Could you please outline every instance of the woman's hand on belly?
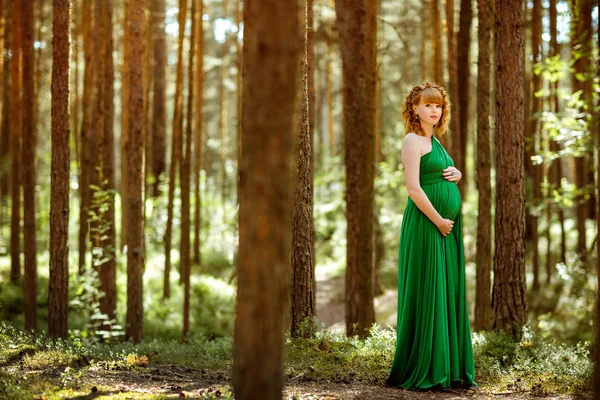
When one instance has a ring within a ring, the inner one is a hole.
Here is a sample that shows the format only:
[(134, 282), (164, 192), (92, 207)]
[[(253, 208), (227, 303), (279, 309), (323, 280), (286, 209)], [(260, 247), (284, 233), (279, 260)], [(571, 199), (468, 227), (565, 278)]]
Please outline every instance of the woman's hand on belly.
[(443, 174), (442, 174), (444, 178), (445, 179), (449, 181), (458, 183), (462, 177), (462, 173), (459, 170), (452, 166), (450, 166), (443, 170)]

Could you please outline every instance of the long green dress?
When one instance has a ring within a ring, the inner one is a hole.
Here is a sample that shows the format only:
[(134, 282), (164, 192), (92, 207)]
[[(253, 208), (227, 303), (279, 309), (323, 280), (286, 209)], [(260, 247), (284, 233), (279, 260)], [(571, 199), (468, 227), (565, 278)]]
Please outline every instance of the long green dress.
[(420, 162), (420, 184), (432, 204), (442, 217), (455, 221), (451, 233), (444, 237), (432, 221), (409, 199), (403, 216), (399, 247), (397, 341), (394, 361), (387, 384), (408, 389), (439, 389), (447, 387), (465, 387), (476, 386), (474, 378), (474, 362), (466, 294), (460, 194), (456, 183), (447, 181), (442, 175), (444, 169), (455, 164), (438, 140), (434, 138), (432, 142), (432, 151), (422, 156)]

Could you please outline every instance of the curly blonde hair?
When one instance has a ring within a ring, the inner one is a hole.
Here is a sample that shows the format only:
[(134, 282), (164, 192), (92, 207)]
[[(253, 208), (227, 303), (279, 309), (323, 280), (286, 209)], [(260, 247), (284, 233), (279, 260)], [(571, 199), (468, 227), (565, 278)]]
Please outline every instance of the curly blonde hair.
[(414, 106), (418, 106), (422, 99), (425, 103), (438, 104), (442, 105), (442, 115), (436, 126), (434, 124), (435, 132), (440, 136), (446, 133), (447, 127), (450, 120), (450, 111), (451, 105), (448, 99), (448, 95), (443, 87), (429, 82), (425, 82), (414, 86), (407, 96), (402, 106), (402, 118), (404, 122), (405, 133), (413, 132), (424, 137), (425, 133), (421, 130), (421, 125), (414, 110)]

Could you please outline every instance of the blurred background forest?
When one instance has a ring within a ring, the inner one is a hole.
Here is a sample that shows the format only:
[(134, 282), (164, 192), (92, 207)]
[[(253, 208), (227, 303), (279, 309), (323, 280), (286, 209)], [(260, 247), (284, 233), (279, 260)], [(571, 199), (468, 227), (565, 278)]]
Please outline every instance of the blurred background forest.
[[(131, 89), (126, 78), (135, 70), (143, 79), (143, 111), (140, 115), (145, 155), (143, 306), (143, 338), (180, 338), (184, 329), (183, 253), (189, 254), (190, 292), (188, 331), (217, 338), (233, 336), (238, 244), (238, 179), (243, 41), (242, 2), (235, 0), (150, 0), (143, 12), (149, 28), (144, 38), (148, 49), (142, 64), (130, 64), (129, 1), (72, 0), (70, 19), (71, 51), (67, 58), (70, 88), (68, 288), (69, 336), (107, 340), (124, 337), (127, 306), (126, 197), (128, 160), (127, 131), (132, 119), (128, 114)], [(571, 343), (592, 340), (597, 279), (595, 270), (597, 237), (593, 150), (597, 145), (598, 63), (598, 6), (590, 1), (535, 0), (524, 3), (524, 65), (527, 235), (526, 240), (526, 281), (529, 327), (543, 336)], [(447, 87), (453, 107), (451, 131), (443, 141), (465, 176), (461, 182), (469, 304), (475, 321), (478, 202), (481, 191), (494, 196), (494, 140), (486, 156), (479, 153), (478, 56), (482, 45), (493, 50), (493, 28), (479, 41), (477, 4), (469, 1), (379, 1), (377, 13), (375, 224), (374, 268), (377, 272), (374, 303), (376, 320), (381, 326), (396, 325), (397, 252), (402, 213), (407, 199), (400, 159), (404, 133), (399, 110), (406, 94), (418, 82), (432, 81)], [(0, 320), (39, 331), (47, 331), (50, 252), (52, 31), (53, 8), (51, 0), (32, 0), (29, 7), (16, 8), (17, 1), (2, 0), (0, 29), (2, 110), (0, 152)], [(343, 145), (342, 61), (334, 0), (314, 0), (308, 25), (312, 144), (314, 155), (314, 254), (317, 322), (327, 329), (344, 333), (344, 277), (346, 265), (346, 226)], [(103, 272), (105, 264), (112, 264), (115, 285), (103, 296)], [(487, 188), (476, 184), (483, 157), (491, 167)], [(26, 319), (27, 296), (34, 296), (35, 322)], [(103, 168), (95, 169), (94, 157), (103, 156)], [(490, 106), (494, 105), (491, 74), (484, 81), (492, 91)], [(201, 29), (194, 30), (194, 15), (200, 15)], [(26, 282), (36, 273), (35, 292)], [(491, 113), (488, 130), (493, 130), (495, 115)]]

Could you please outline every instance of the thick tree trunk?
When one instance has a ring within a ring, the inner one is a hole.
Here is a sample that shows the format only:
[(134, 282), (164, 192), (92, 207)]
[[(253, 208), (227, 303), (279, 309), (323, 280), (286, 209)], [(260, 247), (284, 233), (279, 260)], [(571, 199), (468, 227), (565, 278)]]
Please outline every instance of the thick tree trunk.
[[(194, 263), (200, 265), (201, 261), (201, 232), (201, 199), (200, 176), (203, 159), (202, 155), (203, 133), (203, 127), (204, 83), (204, 34), (202, 16), (204, 11), (203, 0), (199, 0), (197, 17), (201, 19), (196, 24), (197, 31), (196, 48), (196, 76), (194, 81), (196, 86), (195, 117), (194, 123), (195, 127), (194, 150), (194, 183), (195, 199), (194, 232)], [(239, 79), (238, 80), (241, 84), (241, 70), (238, 70)], [(241, 125), (241, 114), (238, 118)], [(241, 92), (241, 85), (237, 89)], [(240, 69), (242, 64), (237, 64)]]
[(183, 109), (183, 43), (185, 31), (185, 25), (187, 10), (187, 0), (179, 0), (179, 18), (178, 59), (176, 75), (175, 106), (173, 118), (173, 128), (171, 154), (171, 161), (169, 169), (169, 188), (168, 197), (167, 224), (165, 234), (165, 252), (164, 289), (163, 295), (166, 299), (170, 297), (170, 279), (172, 238), (174, 197), (177, 173), (177, 169), (181, 156), (182, 143)]
[(298, 1), (264, 0), (247, 0), (244, 5), (243, 88), (243, 134), (240, 185), (240, 208), (239, 215), (240, 237), (237, 275), (239, 283), (237, 292), (234, 346), (233, 383), (236, 400), (247, 400), (259, 398), (266, 400), (282, 399), (285, 317), (289, 302), (288, 298), (290, 253), (294, 115), (296, 103), (296, 84), (301, 46)]
[(376, 2), (361, 0), (336, 0), (337, 21), (342, 53), (344, 81), (344, 139), (346, 172), (347, 236), (346, 303), (346, 332), (348, 336), (357, 334), (362, 337), (366, 336), (375, 320), (373, 300), (373, 223), (374, 167), (375, 74), (376, 62)]
[(187, 121), (183, 156), (180, 170), (181, 184), (182, 212), (180, 253), (181, 251), (181, 266), (182, 282), (184, 286), (183, 336), (184, 338), (188, 336), (189, 332), (190, 286), (191, 263), (190, 242), (190, 174), (192, 151), (192, 142), (194, 119), (193, 111), (194, 107), (194, 87), (193, 83), (194, 75), (196, 28), (198, 21), (196, 0), (192, 0), (191, 11), (191, 30), (188, 72), (188, 78)]
[(129, 35), (131, 55), (129, 113), (127, 149), (128, 160), (128, 187), (127, 204), (128, 214), (127, 243), (128, 247), (127, 256), (127, 319), (126, 336), (136, 343), (143, 339), (143, 295), (144, 247), (143, 218), (143, 162), (144, 140), (144, 94), (143, 69), (147, 41), (146, 40), (145, 0), (131, 0), (130, 18), (128, 22), (130, 30)]
[(163, 181), (166, 168), (166, 68), (167, 63), (166, 59), (165, 0), (152, 0), (152, 15), (154, 32), (153, 41), (153, 48), (154, 59), (153, 76), (152, 127), (152, 173), (154, 180), (152, 195), (156, 197), (160, 194), (159, 184)]
[(312, 168), (311, 140), (309, 120), (308, 65), (308, 3), (304, 0), (305, 12), (303, 24), (304, 46), (304, 54), (301, 71), (299, 105), (297, 112), (299, 125), (296, 130), (295, 149), (294, 190), (292, 208), (292, 233), (291, 256), (292, 277), (291, 282), (291, 333), (293, 337), (311, 337), (314, 331), (315, 301), (313, 284), (314, 278), (314, 269), (312, 245), (313, 233)]
[(496, 5), (495, 36), (496, 86), (496, 128), (495, 132), (496, 150), (496, 194), (494, 280), (492, 298), (492, 306), (494, 310), (494, 320), (493, 329), (503, 329), (517, 337), (527, 318), (527, 310), (525, 280), (525, 201), (524, 178), (524, 144), (523, 131), (524, 127), (523, 98), (523, 29), (522, 0), (497, 0)]
[(475, 309), (475, 331), (490, 330), (492, 321), (491, 294), (491, 247), (492, 229), (491, 212), (492, 208), (491, 185), (490, 123), (490, 108), (491, 44), (493, 28), (493, 6), (489, 0), (478, 0), (478, 67), (477, 90), (477, 115), (476, 184), (479, 195), (477, 226), (476, 253), (477, 279)]
[[(455, 137), (460, 136), (455, 146), (453, 155), (456, 167), (463, 173), (463, 177), (458, 184), (462, 198), (466, 194), (468, 174), (466, 169), (467, 145), (469, 128), (470, 81), (470, 34), (472, 19), (472, 9), (471, 0), (461, 0), (460, 19), (460, 29), (458, 33), (457, 52), (457, 59), (458, 97), (453, 100), (459, 103), (458, 112), (454, 111), (454, 115), (459, 118), (459, 129), (460, 135), (454, 135)], [(452, 74), (449, 79), (455, 80)]]
[(69, 0), (53, 0), (53, 36), (52, 41), (53, 55), (51, 91), (52, 95), (51, 115), (52, 119), (51, 203), (50, 210), (50, 270), (48, 298), (48, 332), (50, 336), (66, 339), (68, 332), (68, 242), (69, 198), (69, 166), (70, 162), (69, 131), (69, 51), (70, 44), (69, 33)]
[(11, 52), (11, 113), (10, 117), (11, 123), (11, 137), (10, 141), (11, 153), (11, 195), (12, 199), (11, 206), (11, 237), (10, 241), (11, 263), (11, 282), (17, 282), (21, 278), (20, 257), (20, 187), (21, 189), (20, 180), (20, 144), (21, 122), (21, 112), (22, 108), (21, 101), (21, 27), (21, 11), (18, 3), (14, 3), (15, 7), (12, 7), (12, 29)]
[(34, 86), (35, 78), (34, 34), (34, 19), (33, 1), (21, 1), (21, 15), (23, 68), (22, 115), (22, 156), (23, 165), (22, 178), (23, 182), (24, 240), (24, 290), (25, 330), (37, 332), (37, 306), (36, 302), (37, 290), (37, 265), (35, 189), (36, 181), (36, 158), (37, 136), (35, 121), (35, 90)]

